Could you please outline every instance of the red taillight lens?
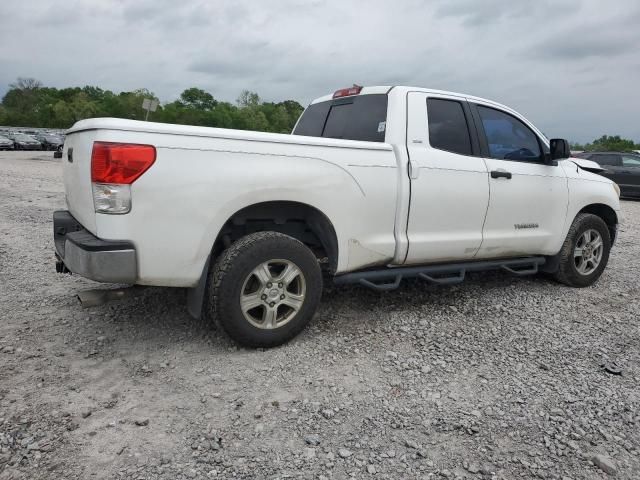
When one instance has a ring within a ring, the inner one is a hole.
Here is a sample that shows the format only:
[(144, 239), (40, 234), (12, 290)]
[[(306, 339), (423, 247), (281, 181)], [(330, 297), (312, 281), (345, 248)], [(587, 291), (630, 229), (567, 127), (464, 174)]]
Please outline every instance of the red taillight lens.
[(94, 142), (91, 160), (91, 176), (92, 182), (100, 183), (119, 184), (131, 184), (150, 168), (155, 161), (156, 157), (156, 150), (154, 146), (150, 145), (128, 144), (104, 142)]
[(362, 86), (354, 85), (353, 87), (341, 89), (334, 92), (333, 97), (333, 99), (347, 96), (358, 95), (361, 91), (363, 87)]

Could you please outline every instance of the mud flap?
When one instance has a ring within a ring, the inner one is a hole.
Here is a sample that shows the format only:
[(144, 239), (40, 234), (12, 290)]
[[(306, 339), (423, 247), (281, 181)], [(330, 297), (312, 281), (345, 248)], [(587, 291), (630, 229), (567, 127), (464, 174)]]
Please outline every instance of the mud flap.
[(187, 290), (187, 309), (189, 314), (195, 319), (199, 320), (202, 315), (202, 310), (204, 298), (206, 290), (208, 276), (211, 256), (210, 255), (207, 259), (200, 278), (196, 286)]
[(545, 257), (546, 261), (544, 264), (539, 266), (539, 271), (543, 273), (553, 273), (557, 272), (560, 264), (560, 253), (553, 256), (549, 256)]

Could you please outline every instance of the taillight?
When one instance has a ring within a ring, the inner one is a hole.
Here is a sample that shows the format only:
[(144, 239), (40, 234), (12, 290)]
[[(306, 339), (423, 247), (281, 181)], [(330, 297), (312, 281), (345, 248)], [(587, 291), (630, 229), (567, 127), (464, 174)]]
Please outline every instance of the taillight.
[(334, 92), (333, 97), (334, 99), (337, 98), (355, 95), (358, 95), (361, 91), (363, 87), (358, 85), (354, 85), (353, 87), (341, 89)]
[(149, 145), (129, 144), (102, 142), (94, 142), (91, 160), (91, 178), (93, 183), (124, 184), (131, 184), (155, 163), (156, 156), (155, 146)]
[(95, 212), (109, 214), (127, 214), (131, 209), (131, 184), (152, 166), (156, 158), (156, 152), (155, 147), (149, 145), (114, 143), (108, 142), (94, 142), (91, 160), (91, 178)]

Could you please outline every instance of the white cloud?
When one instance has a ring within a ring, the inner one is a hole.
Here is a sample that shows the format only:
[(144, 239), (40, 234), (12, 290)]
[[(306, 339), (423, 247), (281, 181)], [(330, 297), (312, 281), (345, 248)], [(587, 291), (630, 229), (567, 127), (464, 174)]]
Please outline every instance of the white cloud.
[(637, 85), (640, 81), (640, 4), (635, 0), (610, 1), (604, 9), (599, 0), (485, 0), (406, 0), (402, 1), (274, 0), (262, 3), (255, 0), (136, 0), (89, 0), (33, 1), (1, 0), (0, 14), (3, 24), (0, 35), (0, 93), (18, 76), (33, 76), (54, 87), (91, 84), (118, 91), (146, 87), (168, 102), (186, 88), (196, 86), (209, 90), (216, 98), (233, 101), (244, 87), (256, 91), (267, 100), (296, 99), (302, 103), (349, 84), (407, 84), (459, 91), (491, 98), (518, 109), (548, 134), (586, 142), (603, 133), (624, 135), (640, 141)]

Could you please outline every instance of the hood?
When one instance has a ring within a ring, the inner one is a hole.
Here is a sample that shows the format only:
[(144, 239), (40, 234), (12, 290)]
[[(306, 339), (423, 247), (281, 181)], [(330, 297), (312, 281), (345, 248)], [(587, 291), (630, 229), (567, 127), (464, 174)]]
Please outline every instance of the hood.
[(574, 163), (580, 168), (589, 172), (596, 173), (600, 173), (606, 170), (599, 165), (599, 164), (591, 160), (584, 159), (572, 157), (567, 160)]

